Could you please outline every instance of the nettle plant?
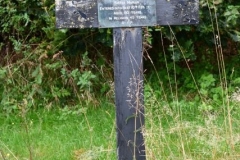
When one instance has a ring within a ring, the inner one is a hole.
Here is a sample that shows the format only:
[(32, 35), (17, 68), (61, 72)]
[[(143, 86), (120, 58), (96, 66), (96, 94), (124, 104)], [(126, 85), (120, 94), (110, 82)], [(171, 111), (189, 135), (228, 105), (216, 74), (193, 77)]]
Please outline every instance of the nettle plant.
[[(0, 79), (2, 83), (0, 85), (0, 108), (7, 112), (11, 112), (15, 110), (19, 110), (23, 104), (27, 104), (28, 108), (49, 108), (67, 105), (69, 103), (82, 103), (86, 96), (93, 97), (93, 83), (98, 82), (96, 77), (101, 75), (95, 73), (96, 69), (93, 69), (93, 63), (86, 51), (88, 46), (94, 46), (95, 40), (91, 34), (98, 34), (93, 30), (70, 30), (66, 29), (59, 30), (55, 29), (54, 3), (50, 0), (25, 0), (21, 1), (15, 0), (8, 0), (4, 1), (0, 0), (0, 15), (2, 18), (0, 22), (1, 29), (0, 32)], [(79, 43), (72, 43), (77, 41)]]
[[(54, 4), (52, 0), (0, 0), (0, 48), (1, 52), (0, 59), (0, 78), (2, 82), (0, 85), (1, 107), (10, 108), (17, 108), (18, 104), (24, 99), (29, 100), (29, 106), (35, 106), (49, 107), (55, 104), (59, 105), (67, 103), (73, 98), (86, 97), (90, 100), (93, 92), (102, 92), (99, 94), (105, 94), (109, 88), (107, 80), (112, 79), (111, 71), (112, 57), (112, 33), (111, 29), (102, 29), (98, 30), (94, 29), (81, 30), (77, 29), (63, 29), (59, 30), (55, 29), (55, 25)], [(214, 38), (220, 37), (224, 58), (228, 59), (226, 67), (227, 80), (234, 89), (238, 84), (236, 79), (239, 77), (240, 73), (237, 69), (239, 66), (239, 36), (240, 38), (239, 28), (240, 18), (239, 13), (240, 9), (239, 2), (228, 0), (218, 0), (212, 1), (200, 0), (200, 24), (196, 26), (188, 26), (164, 27), (148, 28), (144, 36), (154, 32), (151, 37), (145, 37), (148, 47), (159, 48), (161, 42), (155, 46), (155, 41), (161, 41), (159, 34), (163, 34), (164, 46), (170, 74), (176, 72), (177, 82), (172, 77), (170, 83), (179, 85), (184, 90), (196, 92), (196, 85), (193, 81), (188, 69), (186, 63), (190, 66), (197, 83), (201, 90), (202, 94), (213, 94), (208, 97), (217, 97), (218, 90), (212, 91), (208, 88), (215, 88), (221, 85), (218, 75), (218, 65), (216, 61), (215, 46), (216, 44)], [(164, 77), (164, 83), (169, 83), (169, 79), (165, 70), (160, 69), (160, 76)], [(164, 56), (158, 58), (152, 58), (157, 65), (165, 61)], [(209, 86), (204, 86), (206, 79), (210, 79), (211, 83)], [(158, 65), (165, 67), (165, 63)], [(216, 24), (218, 24), (218, 33)]]
[[(0, 108), (4, 110), (7, 113), (18, 111), (25, 107), (29, 109), (34, 109), (41, 108), (50, 109), (56, 107), (75, 106), (76, 104), (80, 105), (88, 101), (90, 103), (93, 97), (93, 83), (97, 77), (92, 72), (88, 70), (84, 70), (76, 69), (70, 67), (65, 59), (60, 53), (56, 53), (53, 57), (44, 56), (37, 60), (31, 59), (25, 59), (17, 62), (13, 64), (0, 68), (0, 79), (2, 83), (0, 85), (0, 95), (1, 99), (0, 104)], [(83, 59), (87, 64), (89, 60), (85, 55)], [(24, 105), (22, 105), (24, 101)]]
[[(203, 104), (199, 106), (200, 110), (218, 110), (223, 103), (223, 101), (226, 102), (230, 95), (236, 96), (240, 73), (238, 69), (240, 66), (240, 60), (239, 56), (240, 52), (239, 33), (240, 15), (240, 3), (235, 1), (226, 1), (218, 0), (212, 1), (204, 0), (200, 0), (200, 23), (196, 26), (164, 26), (152, 29), (154, 30), (149, 32), (152, 33), (153, 49), (154, 54), (151, 54), (151, 49), (149, 51), (160, 78), (166, 88), (166, 92), (181, 93), (179, 96), (186, 96), (190, 100), (201, 103), (202, 100)], [(150, 78), (157, 82), (155, 75), (154, 71)], [(155, 54), (156, 48), (160, 49), (160, 54)], [(211, 106), (212, 102), (216, 105)]]

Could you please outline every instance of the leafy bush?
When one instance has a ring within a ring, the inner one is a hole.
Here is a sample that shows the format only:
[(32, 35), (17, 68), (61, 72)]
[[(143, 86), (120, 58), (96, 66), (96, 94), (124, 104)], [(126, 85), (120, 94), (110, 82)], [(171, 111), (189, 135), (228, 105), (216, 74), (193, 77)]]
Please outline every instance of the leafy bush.
[[(112, 42), (109, 37), (111, 37), (109, 30), (102, 30), (88, 29), (84, 30), (74, 29), (55, 29), (55, 5), (53, 0), (25, 0), (21, 1), (17, 0), (0, 0), (0, 15), (2, 18), (0, 21), (1, 30), (0, 31), (0, 78), (2, 82), (0, 85), (0, 100), (1, 98), (0, 108), (8, 112), (21, 109), (23, 102), (27, 102), (27, 108), (36, 108), (43, 107), (48, 109), (54, 106), (73, 106), (90, 102), (97, 104), (94, 97), (98, 94), (93, 93), (97, 90), (101, 90), (100, 94), (104, 94), (108, 85), (105, 73), (109, 74), (112, 68), (104, 69), (107, 64), (104, 56), (100, 54), (102, 50), (109, 52), (107, 47), (97, 47), (101, 43), (111, 47)], [(105, 91), (99, 88), (105, 85)], [(112, 76), (107, 75), (110, 82)]]
[[(173, 86), (177, 85), (181, 93), (186, 94), (190, 93), (196, 95), (194, 97), (198, 95), (210, 98), (216, 100), (220, 100), (224, 89), (223, 83), (228, 83), (228, 91), (233, 92), (237, 86), (234, 82), (240, 75), (239, 71), (235, 68), (239, 68), (240, 61), (239, 38), (240, 34), (239, 30), (240, 18), (239, 14), (240, 10), (240, 3), (235, 1), (214, 1), (200, 0), (200, 23), (195, 26), (180, 26), (162, 27), (154, 28), (152, 32), (153, 49), (148, 52), (152, 58), (162, 82), (166, 88), (169, 88), (169, 84)], [(153, 71), (151, 77), (155, 75), (155, 71)], [(154, 77), (152, 81), (157, 81)], [(156, 54), (157, 51), (160, 54)], [(148, 63), (146, 66), (150, 66)]]
[[(65, 103), (73, 103), (74, 97), (78, 104), (81, 99), (92, 101), (96, 95), (105, 95), (111, 87), (109, 84), (113, 79), (112, 72), (112, 29), (55, 29), (54, 1), (50, 0), (4, 0), (0, 0), (0, 14), (1, 18), (0, 23), (1, 28), (0, 33), (0, 78), (4, 83), (0, 84), (1, 108), (12, 110), (19, 107), (17, 105), (25, 99), (29, 102), (28, 105), (38, 107), (48, 107), (55, 103), (58, 106), (64, 106)], [(180, 87), (182, 92), (188, 92), (197, 93), (199, 88), (201, 94), (216, 99), (222, 78), (219, 74), (219, 64), (216, 60), (221, 52), (225, 63), (226, 80), (230, 85), (233, 92), (237, 85), (236, 81), (239, 77), (240, 73), (239, 69), (239, 39), (240, 35), (239, 28), (240, 19), (239, 17), (240, 7), (239, 2), (229, 0), (225, 1), (220, 0), (214, 1), (200, 0), (200, 24), (196, 26), (187, 26), (157, 27), (144, 29), (144, 44), (158, 71), (164, 86), (177, 85)], [(145, 67), (150, 71), (148, 75), (156, 73), (149, 66), (150, 61), (147, 61)], [(205, 78), (210, 77), (211, 81), (211, 85), (207, 85)], [(168, 66), (168, 70), (164, 69)]]

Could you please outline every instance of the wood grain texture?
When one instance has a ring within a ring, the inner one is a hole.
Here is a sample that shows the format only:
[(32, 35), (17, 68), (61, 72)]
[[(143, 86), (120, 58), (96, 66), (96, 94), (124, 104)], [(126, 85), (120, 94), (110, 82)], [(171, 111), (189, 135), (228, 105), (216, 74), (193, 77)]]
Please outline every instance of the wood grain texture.
[(157, 24), (160, 25), (181, 25), (194, 24), (198, 24), (199, 22), (199, 18), (198, 14), (199, 10), (199, 0), (158, 0), (156, 1), (157, 13)]
[(142, 32), (141, 28), (116, 28), (113, 30), (114, 34), (114, 70), (115, 92), (116, 117), (117, 133), (117, 144), (118, 160), (133, 160), (135, 155), (136, 160), (145, 160), (145, 148), (142, 130), (144, 127), (144, 122), (143, 91), (143, 75), (142, 52)]
[[(117, 137), (117, 144), (118, 160), (145, 160), (145, 147), (143, 135), (144, 125), (144, 108), (143, 85), (143, 75), (142, 52), (142, 28), (118, 28), (118, 26), (114, 26), (113, 32), (114, 46), (114, 70), (115, 92), (116, 117)], [(104, 26), (104, 24), (99, 25), (97, 0), (56, 0), (56, 28), (89, 28), (108, 27), (108, 25)], [(199, 0), (156, 0), (156, 23), (151, 26), (162, 25), (180, 25), (199, 24), (199, 19), (198, 15), (199, 7)], [(127, 27), (132, 27), (128, 25)]]
[(59, 28), (97, 28), (98, 26), (98, 19), (97, 10), (98, 12), (97, 4), (97, 0), (55, 0), (56, 6), (56, 27)]
[[(59, 28), (108, 28), (108, 24), (99, 26), (98, 11), (98, 0), (56, 0), (56, 27)], [(156, 0), (156, 24), (152, 24), (152, 26), (161, 25), (178, 25), (199, 24), (199, 18), (198, 14), (199, 10), (199, 0)], [(111, 24), (109, 28), (113, 27), (119, 27)], [(121, 27), (132, 27), (128, 25), (124, 26), (118, 26)], [(138, 27), (140, 23), (139, 21)]]

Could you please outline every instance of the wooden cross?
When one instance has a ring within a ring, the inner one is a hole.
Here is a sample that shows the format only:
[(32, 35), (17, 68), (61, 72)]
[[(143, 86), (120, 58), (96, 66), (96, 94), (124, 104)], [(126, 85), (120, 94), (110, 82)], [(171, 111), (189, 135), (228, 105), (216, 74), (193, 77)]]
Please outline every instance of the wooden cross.
[(113, 28), (114, 50), (114, 71), (115, 93), (116, 117), (117, 139), (117, 152), (119, 160), (146, 160), (144, 137), (143, 133), (144, 129), (143, 77), (142, 48), (142, 26), (173, 25), (183, 25), (198, 24), (199, 20), (198, 16), (199, 4), (199, 0), (56, 0), (56, 28)]

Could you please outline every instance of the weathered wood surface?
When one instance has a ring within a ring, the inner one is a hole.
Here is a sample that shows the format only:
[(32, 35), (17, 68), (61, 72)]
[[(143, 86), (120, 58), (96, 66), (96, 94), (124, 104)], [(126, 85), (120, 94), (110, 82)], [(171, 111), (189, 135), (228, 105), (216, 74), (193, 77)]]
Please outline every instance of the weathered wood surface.
[(143, 74), (142, 51), (142, 32), (141, 28), (113, 28), (114, 38), (114, 70), (115, 92), (116, 117), (117, 137), (117, 151), (119, 160), (145, 160), (145, 148), (143, 136), (144, 125), (144, 121), (143, 90)]
[(56, 8), (56, 27), (59, 28), (94, 28), (98, 27), (98, 16), (97, 12), (98, 12), (97, 4), (97, 0), (55, 0)]
[(157, 10), (157, 24), (160, 25), (181, 25), (194, 24), (198, 24), (199, 22), (199, 18), (198, 14), (199, 10), (199, 0), (156, 0)]
[[(179, 25), (198, 24), (199, 20), (198, 13), (199, 7), (199, 0), (151, 0), (147, 1), (141, 0), (129, 0), (129, 3), (136, 3), (138, 6), (130, 5), (130, 9), (117, 9), (112, 12), (111, 7), (124, 7), (128, 8), (126, 0), (56, 0), (56, 28), (104, 28), (113, 27), (114, 45), (114, 68), (115, 90), (117, 141), (118, 160), (145, 160), (145, 147), (143, 134), (144, 130), (143, 78), (142, 49), (142, 32), (141, 28), (118, 28), (121, 27), (149, 26), (164, 25)], [(134, 15), (134, 13), (138, 13), (136, 15), (149, 18), (143, 20), (139, 18)], [(121, 18), (121, 13), (122, 13), (128, 11), (135, 11), (130, 14), (123, 14)], [(100, 7), (106, 7), (107, 13), (103, 8), (100, 12)], [(154, 6), (152, 2), (154, 2), (156, 8), (151, 8)], [(106, 22), (105, 16), (110, 20)], [(128, 23), (130, 19), (134, 23)], [(114, 21), (110, 21), (113, 17)], [(130, 17), (135, 16), (135, 19)], [(123, 5), (120, 4), (124, 1)], [(128, 20), (122, 20), (126, 18)], [(114, 20), (115, 15), (116, 20)]]
[[(103, 4), (107, 6), (110, 5), (108, 3), (112, 1), (112, 3), (120, 0), (98, 0), (100, 1), (94, 0), (56, 0), (56, 27), (59, 28), (101, 28), (122, 27), (141, 26), (170, 25), (179, 25), (194, 24), (198, 24), (199, 20), (198, 14), (199, 8), (199, 0), (155, 0), (156, 6), (156, 16), (151, 16), (157, 19), (155, 20), (150, 20), (146, 23), (141, 24), (141, 22), (133, 21), (132, 26), (130, 23), (126, 23), (126, 25), (115, 25), (116, 21), (112, 23), (106, 24), (102, 17), (100, 18), (103, 22), (99, 23), (99, 5)], [(153, 10), (152, 6), (149, 1), (149, 10), (142, 10), (142, 16), (147, 16), (148, 20), (149, 18), (148, 14), (154, 14), (150, 11)], [(143, 0), (128, 0), (131, 2), (135, 2), (146, 6), (146, 4), (141, 2)], [(116, 12), (120, 11), (125, 12), (121, 10), (115, 10)], [(110, 18), (110, 16), (106, 14), (107, 18)], [(123, 15), (122, 18), (126, 17), (127, 15)], [(130, 13), (129, 20), (132, 15)], [(136, 10), (141, 12), (141, 9)], [(125, 4), (126, 8), (129, 6)], [(119, 20), (119, 23), (123, 21)]]

